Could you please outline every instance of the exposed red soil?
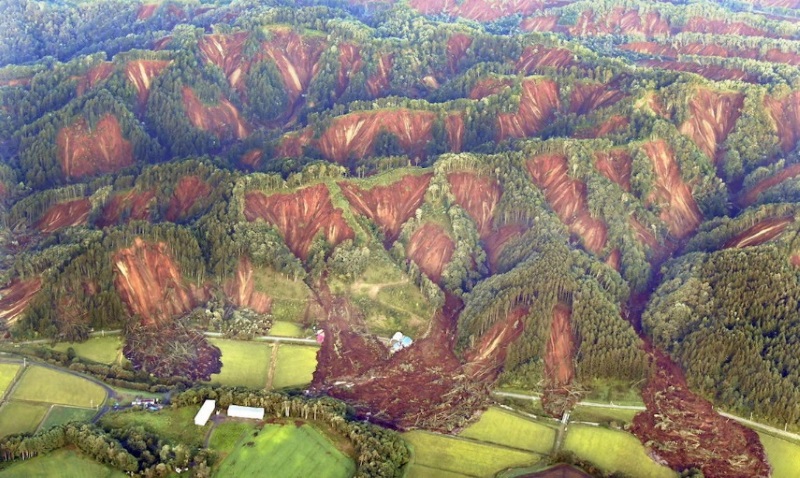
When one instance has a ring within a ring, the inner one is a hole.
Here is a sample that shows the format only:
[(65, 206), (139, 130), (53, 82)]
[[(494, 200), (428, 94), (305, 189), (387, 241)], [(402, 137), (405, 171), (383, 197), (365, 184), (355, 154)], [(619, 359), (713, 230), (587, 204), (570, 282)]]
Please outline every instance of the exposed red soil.
[(780, 142), (781, 149), (785, 155), (794, 150), (800, 137), (800, 91), (796, 91), (782, 98), (777, 98), (769, 96), (765, 96), (764, 105), (773, 120)]
[(263, 46), (266, 55), (274, 61), (281, 75), (288, 95), (290, 107), (292, 112), (301, 99), (302, 94), (305, 93), (311, 81), (319, 71), (319, 59), (326, 46), (321, 37), (307, 36), (302, 36), (288, 28), (275, 28), (270, 31), (271, 38)]
[(125, 73), (127, 78), (133, 85), (137, 92), (137, 96), (140, 106), (144, 106), (147, 102), (152, 82), (171, 62), (166, 60), (140, 60), (129, 61), (125, 67)]
[(126, 305), (131, 315), (138, 316), (142, 324), (148, 326), (169, 322), (172, 318), (185, 314), (190, 311), (204, 299), (205, 292), (201, 290), (192, 290), (186, 286), (178, 268), (172, 259), (165, 243), (147, 243), (137, 237), (131, 247), (118, 250), (113, 257), (115, 275), (114, 284), (122, 300)]
[[(432, 138), (432, 128), (436, 115), (432, 112), (401, 109), (367, 111), (354, 113), (334, 118), (330, 125), (315, 143), (322, 154), (326, 159), (340, 163), (345, 163), (351, 158), (363, 158), (371, 155), (375, 139), (380, 132), (386, 132), (395, 136), (404, 152), (414, 159), (424, 156), (425, 147)], [(278, 150), (278, 156), (291, 156), (302, 152), (302, 146), (309, 143), (314, 135), (307, 129), (303, 134), (286, 136)]]
[(687, 184), (683, 181), (672, 150), (662, 139), (643, 144), (642, 148), (653, 163), (656, 178), (653, 191), (647, 199), (649, 203), (658, 203), (661, 208), (660, 218), (667, 226), (671, 235), (678, 239), (684, 238), (693, 232), (699, 225), (702, 219), (702, 215), (695, 201)]
[(226, 138), (234, 138), (240, 140), (246, 138), (250, 133), (249, 128), (241, 117), (238, 110), (227, 99), (222, 99), (215, 105), (211, 106), (202, 104), (190, 87), (184, 86), (182, 90), (184, 108), (192, 125), (201, 130), (211, 132), (221, 139)]
[(222, 34), (206, 35), (198, 41), (198, 46), (203, 60), (207, 63), (213, 64), (219, 67), (224, 73), (231, 87), (239, 89), (245, 74), (249, 68), (250, 63), (244, 61), (243, 53), (244, 45), (248, 38), (248, 33), (243, 32), (226, 35)]
[(78, 79), (76, 92), (77, 96), (82, 96), (87, 91), (95, 86), (100, 82), (108, 78), (114, 72), (114, 65), (110, 62), (103, 62), (92, 68), (84, 75)]
[(388, 89), (391, 81), (391, 72), (393, 65), (393, 54), (384, 54), (379, 59), (376, 72), (367, 79), (366, 86), (369, 93), (373, 98), (376, 98), (383, 95)]
[(670, 61), (646, 60), (638, 64), (648, 68), (659, 68), (669, 70), (694, 73), (714, 81), (735, 80), (753, 83), (758, 83), (757, 76), (740, 69), (728, 68), (716, 65), (705, 65), (693, 62)]
[(176, 185), (172, 196), (169, 203), (165, 218), (169, 221), (174, 222), (185, 218), (198, 199), (206, 196), (212, 191), (212, 187), (198, 177), (193, 175), (189, 175), (181, 178)]
[(530, 74), (544, 67), (550, 67), (558, 69), (564, 69), (577, 64), (576, 57), (574, 53), (570, 50), (565, 48), (549, 48), (538, 45), (526, 47), (520, 59), (516, 63), (516, 69), (520, 72)]
[(520, 100), (518, 113), (503, 113), (498, 115), (498, 126), (497, 137), (499, 141), (510, 138), (522, 138), (532, 136), (543, 130), (550, 122), (560, 107), (558, 86), (555, 81), (548, 79), (527, 79), (522, 82), (522, 94)]
[(111, 114), (106, 114), (97, 123), (94, 130), (90, 130), (86, 121), (82, 118), (59, 131), (57, 137), (57, 155), (62, 167), (64, 174), (67, 178), (72, 178), (101, 173), (113, 173), (134, 163), (132, 143), (122, 137), (121, 127), (116, 117)]
[(560, 17), (557, 15), (541, 15), (543, 16), (528, 17), (523, 19), (520, 23), (520, 28), (524, 31), (533, 32), (533, 31), (556, 32), (561, 32), (567, 29), (557, 24)]
[(490, 233), (483, 241), (487, 257), (487, 261), (490, 271), (493, 273), (497, 272), (497, 266), (501, 255), (506, 245), (512, 240), (523, 234), (526, 228), (522, 225), (518, 224), (507, 224)]
[(32, 79), (30, 76), (26, 78), (0, 79), (0, 87), (8, 87), (25, 86), (29, 86)]
[(798, 267), (800, 267), (800, 254), (793, 254), (790, 258), (790, 262), (793, 266)]
[(630, 182), (632, 165), (632, 159), (629, 152), (623, 148), (616, 148), (611, 150), (595, 152), (595, 166), (599, 172), (613, 182), (619, 185), (625, 192), (630, 192), (631, 188)]
[(741, 36), (753, 36), (775, 38), (780, 38), (775, 33), (765, 30), (753, 27), (743, 22), (733, 22), (722, 20), (713, 20), (702, 17), (693, 17), (682, 27), (682, 31), (689, 32), (713, 34), (725, 34)]
[(240, 165), (248, 167), (255, 171), (261, 164), (263, 157), (264, 152), (260, 149), (251, 149), (244, 153), (239, 160)]
[(571, 308), (565, 304), (559, 303), (554, 308), (552, 312), (552, 320), (550, 328), (550, 336), (547, 342), (545, 357), (545, 375), (551, 388), (559, 388), (569, 385), (574, 377), (574, 366), (573, 361), (575, 353), (574, 339), (571, 324)]
[(570, 95), (569, 112), (581, 115), (587, 114), (591, 112), (614, 104), (626, 97), (624, 93), (614, 88), (613, 86), (600, 83), (590, 83), (580, 82), (573, 85)]
[(756, 202), (760, 194), (766, 190), (779, 184), (788, 179), (796, 177), (800, 174), (800, 164), (795, 163), (789, 166), (777, 173), (760, 181), (750, 188), (740, 199), (739, 204), (744, 207), (748, 206)]
[(421, 13), (428, 15), (435, 15), (442, 14), (454, 17), (460, 17), (483, 22), (487, 22), (517, 14), (525, 17), (536, 11), (544, 9), (547, 3), (555, 3), (542, 0), (464, 0), (460, 2), (453, 0), (411, 0), (410, 5)]
[(352, 75), (360, 71), (364, 64), (359, 48), (353, 44), (343, 43), (338, 46), (340, 67), (337, 80), (336, 93), (337, 97), (341, 96), (350, 84)]
[(584, 248), (598, 255), (606, 245), (607, 227), (602, 221), (592, 217), (589, 213), (586, 196), (586, 185), (582, 182), (569, 177), (566, 156), (557, 154), (541, 154), (527, 161), (526, 166), (536, 185), (543, 190), (546, 199), (558, 216), (568, 227), (571, 233), (575, 234), (583, 240)]
[(38, 278), (23, 280), (13, 280), (0, 291), (0, 319), (7, 324), (15, 322), (24, 312), (28, 305), (39, 291), (42, 285), (42, 280)]
[(576, 138), (583, 139), (602, 138), (622, 130), (628, 127), (630, 123), (627, 117), (620, 115), (613, 115), (599, 125), (578, 130), (572, 135)]
[(441, 279), (442, 272), (451, 259), (456, 245), (439, 224), (426, 223), (413, 233), (406, 248), (406, 254), (409, 259), (416, 263), (420, 270), (429, 277), (431, 281), (438, 283)]
[(172, 36), (167, 36), (155, 41), (152, 48), (155, 51), (160, 51), (165, 49), (172, 40)]
[(447, 39), (447, 47), (448, 67), (451, 73), (455, 73), (459, 71), (458, 66), (460, 61), (465, 57), (466, 53), (473, 41), (471, 37), (462, 33), (455, 33)]
[(262, 219), (278, 228), (290, 250), (302, 260), (306, 260), (314, 237), (319, 233), (323, 234), (328, 242), (334, 246), (345, 240), (354, 238), (354, 232), (343, 218), (341, 210), (333, 207), (327, 187), (322, 183), (304, 188), (292, 193), (267, 195), (258, 191), (245, 193), (244, 215), (249, 222)]
[(43, 233), (51, 233), (62, 228), (72, 226), (85, 225), (92, 208), (91, 201), (87, 198), (81, 198), (56, 204), (52, 206), (39, 218), (34, 227)]
[(272, 298), (261, 292), (255, 291), (253, 273), (253, 269), (251, 261), (246, 256), (242, 256), (239, 260), (237, 270), (235, 276), (227, 281), (224, 286), (224, 292), (234, 305), (241, 308), (248, 308), (261, 314), (266, 314), (270, 312), (272, 303)]
[[(655, 362), (652, 373), (641, 394), (648, 411), (640, 413), (634, 417), (631, 430), (645, 446), (651, 456), (677, 470), (699, 468), (705, 476), (717, 478), (764, 477), (771, 476), (763, 447), (756, 432), (716, 413), (711, 403), (695, 395), (690, 391), (681, 369), (663, 353), (650, 349)], [(718, 444), (724, 444), (724, 452), (719, 448)]]
[(450, 152), (457, 153), (461, 152), (463, 148), (464, 132), (464, 119), (462, 113), (450, 113), (445, 118), (445, 127), (449, 149)]
[(646, 100), (646, 105), (657, 115), (669, 120), (672, 117), (667, 108), (659, 97), (654, 94), (648, 94)]
[(794, 217), (779, 217), (763, 219), (753, 226), (727, 241), (722, 248), (740, 248), (757, 246), (765, 243), (780, 236), (789, 224), (794, 223)]
[(642, 244), (647, 246), (650, 250), (652, 255), (651, 264), (659, 264), (669, 256), (672, 252), (671, 248), (660, 243), (659, 242), (654, 232), (644, 226), (636, 218), (631, 217), (628, 222), (636, 236), (637, 240)]
[(486, 381), (490, 383), (496, 379), (505, 362), (508, 346), (519, 338), (525, 329), (523, 319), (528, 313), (530, 309), (521, 307), (513, 310), (508, 314), (505, 320), (499, 321), (486, 332), (481, 335), (480, 343), (468, 352), (465, 357), (466, 363), (464, 369), (472, 380)]
[(344, 195), (352, 207), (359, 213), (369, 218), (380, 226), (385, 238), (385, 247), (390, 247), (396, 240), (403, 225), (411, 217), (421, 205), (433, 174), (407, 175), (400, 180), (385, 186), (376, 186), (368, 190), (362, 189), (351, 183), (343, 182), (338, 183)]
[(753, 3), (760, 6), (786, 8), (795, 9), (800, 9), (800, 0), (757, 0), (751, 3)]
[(469, 98), (473, 100), (479, 100), (498, 93), (510, 87), (514, 84), (514, 80), (510, 78), (487, 77), (482, 79), (475, 84), (469, 94)]
[(783, 63), (795, 66), (800, 65), (800, 53), (792, 52), (785, 52), (775, 48), (763, 52), (759, 49), (747, 48), (730, 48), (714, 44), (692, 43), (681, 44), (677, 47), (667, 44), (661, 44), (650, 42), (632, 42), (620, 46), (620, 48), (641, 53), (660, 56), (675, 60), (680, 55), (690, 55), (728, 57), (752, 59), (776, 63)]
[(744, 100), (744, 95), (738, 92), (722, 93), (700, 87), (689, 103), (689, 109), (690, 117), (679, 128), (680, 132), (693, 140), (698, 147), (703, 152), (718, 165), (724, 156), (721, 146), (726, 140), (728, 135), (733, 129), (740, 115)]
[(621, 262), (621, 253), (619, 249), (614, 249), (608, 257), (606, 258), (605, 263), (615, 270), (620, 272)]
[(132, 190), (125, 193), (119, 193), (114, 195), (105, 205), (97, 222), (97, 226), (104, 227), (127, 222), (133, 220), (149, 220), (155, 196), (155, 191), (151, 190), (142, 192)]
[(481, 176), (471, 172), (454, 172), (447, 175), (451, 190), (456, 199), (456, 203), (464, 209), (476, 223), (481, 240), (486, 239), (492, 231), (495, 208), (500, 200), (502, 193), (501, 186), (496, 179), (486, 176)]
[(159, 5), (157, 4), (144, 4), (139, 7), (137, 14), (137, 20), (143, 21), (151, 18), (154, 14)]
[(593, 36), (601, 34), (640, 34), (648, 37), (663, 36), (669, 35), (671, 30), (668, 21), (655, 12), (649, 12), (642, 17), (638, 10), (626, 10), (621, 7), (617, 7), (604, 16), (597, 18), (593, 11), (589, 10), (583, 12), (574, 26), (569, 28), (569, 33), (574, 36)]

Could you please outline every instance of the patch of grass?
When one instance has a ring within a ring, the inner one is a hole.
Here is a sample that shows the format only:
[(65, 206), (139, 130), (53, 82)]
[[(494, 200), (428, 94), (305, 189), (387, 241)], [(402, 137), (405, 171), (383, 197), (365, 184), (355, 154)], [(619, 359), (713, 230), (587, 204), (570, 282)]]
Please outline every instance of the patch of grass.
[(466, 475), (462, 474), (429, 467), (422, 465), (414, 464), (409, 467), (407, 472), (404, 478), (468, 478), (472, 475)]
[(615, 380), (594, 378), (587, 387), (592, 391), (582, 400), (608, 403), (613, 402), (618, 405), (643, 405), (640, 389), (633, 386), (628, 382)]
[(342, 478), (354, 476), (356, 468), (354, 462), (336, 449), (330, 442), (312, 427), (306, 424), (298, 427), (293, 424), (280, 425), (272, 424), (266, 426), (254, 437), (250, 435), (243, 438), (235, 449), (220, 465), (217, 476), (222, 477), (233, 476), (240, 478), (264, 476), (266, 469), (270, 476), (302, 477), (309, 476), (324, 478)]
[(491, 476), (504, 469), (512, 467), (530, 466), (536, 463), (541, 459), (539, 455), (495, 445), (478, 443), (468, 440), (419, 431), (414, 431), (403, 434), (404, 439), (414, 448), (414, 462), (412, 467), (421, 466), (452, 473), (460, 473), (472, 476)]
[(245, 434), (252, 432), (255, 428), (252, 423), (240, 422), (225, 422), (218, 424), (213, 430), (209, 442), (209, 447), (220, 453), (226, 455), (230, 453), (235, 449), (236, 445)]
[(275, 321), (272, 326), (269, 332), (270, 335), (285, 337), (297, 337), (301, 338), (305, 336), (303, 327), (293, 322), (279, 321)]
[(57, 406), (53, 406), (50, 410), (42, 424), (41, 429), (44, 430), (72, 421), (87, 422), (91, 420), (99, 411), (91, 409)]
[(543, 424), (524, 418), (516, 414), (497, 408), (491, 408), (483, 414), (478, 422), (465, 429), (459, 436), (530, 451), (542, 454), (549, 454), (552, 449), (556, 435), (556, 430)]
[(622, 424), (631, 423), (635, 415), (640, 412), (634, 410), (616, 409), (612, 409), (579, 405), (571, 412), (570, 419), (573, 421), (583, 421), (595, 423), (608, 424), (615, 422)]
[(581, 425), (570, 425), (563, 445), (563, 449), (574, 453), (579, 457), (592, 463), (607, 472), (621, 472), (631, 477), (652, 478), (674, 478), (678, 475), (669, 468), (656, 463), (648, 457), (643, 446), (636, 437), (628, 433), (598, 427)]
[(33, 404), (24, 402), (8, 401), (0, 409), (0, 437), (19, 433), (34, 432), (44, 417), (49, 407), (43, 404)]
[(317, 365), (317, 361), (316, 357), (318, 349), (317, 347), (296, 345), (285, 345), (281, 344), (278, 349), (277, 356), (277, 362), (273, 379), (273, 389), (305, 385), (311, 382), (312, 377)]
[(275, 298), (272, 303), (270, 312), (276, 321), (285, 321), (287, 322), (300, 321), (303, 317), (306, 306), (306, 300), (298, 301), (291, 299), (283, 299)]
[(759, 433), (762, 445), (763, 445), (769, 462), (772, 468), (772, 476), (775, 478), (792, 478), (798, 476), (798, 467), (800, 463), (800, 444), (772, 436), (765, 433)]
[(221, 359), (223, 365), (220, 373), (211, 375), (211, 382), (218, 382), (223, 385), (242, 386), (253, 388), (264, 388), (270, 363), (271, 345), (263, 342), (255, 342), (213, 338), (208, 341), (221, 349), (222, 355)]
[(61, 449), (50, 453), (17, 463), (4, 470), (0, 474), (4, 478), (56, 477), (65, 478), (83, 478), (87, 477), (100, 478), (109, 478), (126, 477), (124, 473), (107, 466), (103, 465), (83, 456), (74, 450)]
[(38, 366), (30, 366), (21, 377), (11, 396), (12, 399), (24, 400), (89, 408), (102, 405), (106, 397), (105, 389), (96, 384), (80, 377)]
[(121, 352), (122, 348), (122, 343), (121, 336), (93, 337), (82, 343), (58, 343), (53, 348), (54, 350), (66, 353), (71, 346), (78, 356), (96, 362), (106, 364), (118, 363), (122, 356)]
[(392, 307), (404, 310), (411, 314), (427, 320), (433, 315), (434, 311), (430, 306), (428, 301), (422, 294), (417, 287), (410, 283), (382, 287), (377, 296), (379, 301)]
[(194, 424), (194, 418), (200, 407), (167, 408), (154, 412), (139, 410), (130, 410), (106, 413), (102, 418), (100, 423), (116, 428), (134, 425), (139, 425), (150, 431), (170, 440), (187, 444), (191, 446), (202, 446), (205, 434), (211, 426), (210, 422), (201, 428)]
[(294, 281), (285, 277), (269, 268), (254, 268), (254, 289), (267, 295), (273, 299), (271, 313), (275, 320), (281, 321), (296, 322), (301, 321), (310, 291), (302, 280)]
[(18, 372), (20, 365), (16, 364), (12, 364), (0, 363), (0, 397), (2, 397), (6, 391), (10, 386), (13, 380)]

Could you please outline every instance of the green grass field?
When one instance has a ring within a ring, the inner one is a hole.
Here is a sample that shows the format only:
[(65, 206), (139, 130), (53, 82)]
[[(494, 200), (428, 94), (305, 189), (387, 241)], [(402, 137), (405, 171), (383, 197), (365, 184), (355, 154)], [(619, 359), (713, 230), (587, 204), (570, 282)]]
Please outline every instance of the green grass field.
[(276, 320), (280, 321), (295, 322), (299, 321), (302, 317), (310, 291), (303, 281), (295, 281), (288, 279), (268, 268), (254, 268), (254, 289), (267, 295), (273, 299), (271, 313)]
[(304, 334), (304, 329), (299, 325), (295, 323), (283, 321), (275, 321), (269, 332), (269, 335), (284, 337), (299, 337), (301, 338), (309, 334)]
[(772, 467), (772, 478), (797, 478), (800, 474), (800, 444), (779, 438), (763, 433), (759, 433), (761, 442), (765, 449), (769, 463)]
[(72, 421), (88, 422), (90, 420), (99, 412), (94, 409), (77, 408), (71, 407), (53, 406), (50, 410), (42, 424), (41, 429), (44, 430)]
[(211, 382), (218, 382), (223, 385), (242, 386), (253, 388), (264, 388), (268, 374), (272, 345), (267, 343), (231, 340), (230, 339), (209, 339), (210, 343), (220, 348), (222, 355), (222, 365), (221, 373), (212, 375)]
[(85, 379), (65, 373), (38, 366), (31, 366), (22, 375), (10, 398), (14, 399), (75, 406), (89, 408), (102, 405), (106, 397), (106, 391), (98, 385)]
[(100, 363), (106, 364), (110, 364), (124, 360), (121, 353), (122, 347), (122, 343), (121, 336), (93, 337), (82, 343), (57, 343), (53, 349), (62, 352), (66, 352), (71, 346), (79, 357)]
[(0, 478), (48, 478), (52, 477), (67, 478), (110, 478), (125, 477), (125, 474), (110, 467), (98, 463), (75, 452), (77, 451), (61, 449), (48, 454), (18, 463), (0, 472)]
[(532, 465), (541, 460), (541, 456), (537, 454), (495, 445), (480, 443), (465, 439), (451, 437), (420, 431), (414, 431), (403, 434), (403, 438), (413, 447), (414, 455), (412, 467), (416, 476), (444, 476), (442, 475), (425, 474), (428, 470), (420, 469), (420, 466), (440, 471), (465, 474), (470, 476), (489, 477), (506, 468), (528, 466)]
[(312, 376), (317, 364), (316, 359), (318, 348), (313, 346), (287, 345), (281, 344), (278, 349), (277, 356), (277, 362), (272, 385), (274, 389), (306, 385), (311, 382)]
[(137, 410), (133, 411), (111, 412), (104, 415), (100, 420), (101, 424), (107, 424), (112, 427), (117, 428), (129, 425), (139, 425), (167, 439), (185, 443), (192, 446), (199, 446), (203, 444), (205, 434), (211, 424), (201, 427), (194, 425), (194, 418), (200, 407), (184, 407), (176, 409), (168, 408), (155, 412)]
[(221, 463), (216, 476), (244, 478), (248, 477), (273, 476), (287, 477), (348, 478), (354, 475), (356, 468), (354, 462), (335, 448), (332, 443), (309, 425), (305, 424), (298, 427), (292, 423), (284, 425), (271, 424), (265, 426), (255, 438), (251, 434), (244, 437), (233, 452)]
[(593, 463), (602, 469), (609, 472), (619, 471), (633, 478), (676, 478), (678, 474), (667, 467), (657, 464), (648, 457), (643, 447), (636, 437), (628, 433), (598, 427), (574, 424), (569, 426), (567, 435), (563, 445), (563, 449), (574, 453), (579, 457)]
[(459, 436), (501, 445), (535, 452), (541, 454), (549, 454), (552, 450), (556, 435), (556, 430), (539, 423), (524, 418), (516, 414), (497, 408), (491, 408), (483, 414), (478, 422), (465, 429)]
[(471, 475), (466, 475), (462, 474), (429, 467), (422, 465), (414, 464), (409, 467), (407, 472), (404, 478), (470, 478)]
[(18, 433), (34, 432), (44, 417), (49, 407), (43, 404), (33, 404), (24, 402), (8, 401), (0, 408), (0, 437)]
[(213, 430), (209, 442), (209, 447), (220, 453), (227, 455), (233, 451), (244, 434), (252, 432), (255, 428), (254, 424), (249, 422), (225, 422), (218, 424)]
[(603, 408), (599, 407), (583, 406), (578, 405), (573, 411), (570, 416), (570, 421), (583, 421), (595, 423), (607, 424), (612, 422), (616, 422), (620, 424), (630, 423), (635, 415), (640, 412), (635, 410), (615, 409)]
[(16, 364), (10, 364), (0, 363), (0, 398), (2, 398), (4, 394), (10, 385), (19, 370), (20, 366)]

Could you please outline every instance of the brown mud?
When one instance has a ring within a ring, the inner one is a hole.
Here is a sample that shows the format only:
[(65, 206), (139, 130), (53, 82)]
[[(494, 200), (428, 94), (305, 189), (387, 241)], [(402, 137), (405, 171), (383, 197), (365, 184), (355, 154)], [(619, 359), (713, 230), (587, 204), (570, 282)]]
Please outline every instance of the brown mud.
[(44, 234), (51, 233), (63, 228), (72, 226), (85, 225), (92, 208), (91, 201), (87, 198), (81, 198), (56, 204), (50, 207), (39, 219), (34, 226), (34, 227)]
[(452, 192), (456, 199), (456, 203), (465, 210), (477, 225), (479, 236), (483, 241), (490, 235), (493, 229), (494, 211), (502, 196), (502, 190), (498, 181), (491, 177), (470, 172), (463, 171), (448, 174), (447, 178)]
[(764, 101), (764, 105), (773, 121), (777, 133), (780, 141), (780, 147), (784, 154), (788, 154), (794, 150), (800, 137), (800, 91), (796, 91), (781, 98), (766, 96)]
[(212, 191), (212, 187), (198, 177), (193, 175), (189, 175), (181, 178), (176, 185), (172, 196), (169, 202), (165, 217), (167, 221), (175, 222), (186, 218), (191, 209), (198, 200), (206, 196)]
[(763, 219), (753, 226), (727, 241), (722, 247), (723, 249), (730, 248), (740, 248), (758, 246), (779, 237), (784, 231), (788, 225), (794, 222), (794, 217), (779, 217)]
[(42, 282), (42, 278), (34, 278), (23, 280), (13, 280), (0, 291), (0, 321), (7, 325), (13, 324), (25, 311), (28, 305), (34, 298), (41, 288)]
[(221, 139), (233, 139), (242, 140), (250, 134), (250, 128), (241, 117), (239, 112), (234, 105), (224, 98), (214, 105), (204, 105), (190, 87), (184, 86), (182, 90), (183, 104), (190, 122), (195, 128), (212, 133)]
[(716, 165), (720, 166), (724, 153), (721, 147), (734, 127), (740, 115), (744, 100), (744, 95), (738, 92), (728, 93), (723, 93), (701, 88), (689, 102), (689, 119), (680, 126), (679, 131), (690, 138)]
[(57, 155), (66, 178), (73, 178), (102, 173), (114, 173), (134, 163), (132, 143), (122, 137), (121, 127), (116, 117), (110, 114), (105, 114), (97, 123), (94, 129), (90, 130), (88, 124), (84, 119), (80, 119), (59, 131), (57, 137)]
[(613, 182), (620, 186), (625, 192), (631, 192), (631, 183), (632, 159), (627, 149), (623, 148), (616, 148), (605, 151), (599, 151), (595, 153), (595, 166), (599, 172)]
[(151, 209), (154, 205), (155, 191), (151, 190), (142, 192), (132, 190), (125, 193), (117, 193), (106, 203), (96, 223), (98, 227), (106, 227), (117, 224), (122, 224), (132, 220), (150, 220), (151, 216)]
[(442, 273), (449, 262), (455, 249), (455, 244), (440, 225), (430, 223), (426, 223), (413, 233), (406, 248), (406, 256), (415, 263), (423, 273), (427, 275), (431, 281), (438, 283), (441, 279)]
[(532, 136), (542, 131), (553, 119), (560, 106), (558, 86), (555, 81), (548, 79), (527, 79), (522, 82), (522, 91), (518, 113), (502, 113), (498, 115), (497, 140), (500, 141), (511, 138), (523, 138)]
[(239, 258), (236, 273), (233, 278), (228, 280), (225, 284), (223, 288), (227, 298), (236, 306), (240, 308), (248, 308), (261, 314), (266, 314), (270, 312), (272, 303), (272, 298), (261, 292), (255, 291), (252, 262), (245, 255)]

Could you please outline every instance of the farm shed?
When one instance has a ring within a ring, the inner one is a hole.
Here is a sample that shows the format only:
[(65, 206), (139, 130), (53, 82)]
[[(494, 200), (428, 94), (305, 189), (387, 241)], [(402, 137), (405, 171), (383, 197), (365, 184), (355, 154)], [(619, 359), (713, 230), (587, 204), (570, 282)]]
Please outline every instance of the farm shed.
[(194, 420), (196, 425), (200, 426), (204, 426), (207, 422), (211, 416), (215, 408), (215, 400), (206, 400), (196, 415)]
[(229, 405), (227, 413), (229, 417), (233, 417), (253, 419), (263, 420), (265, 412), (264, 408), (248, 407), (233, 405)]

